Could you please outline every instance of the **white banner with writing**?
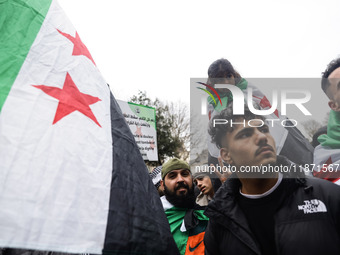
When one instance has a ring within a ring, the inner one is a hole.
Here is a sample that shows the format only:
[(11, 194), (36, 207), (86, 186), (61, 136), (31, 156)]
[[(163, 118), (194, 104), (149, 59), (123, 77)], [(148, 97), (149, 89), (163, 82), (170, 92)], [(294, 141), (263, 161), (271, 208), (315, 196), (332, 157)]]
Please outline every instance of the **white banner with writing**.
[(123, 101), (117, 99), (117, 101), (130, 128), (134, 136), (142, 156), (144, 160), (154, 161), (158, 161), (157, 139), (156, 124), (156, 113), (155, 108)]

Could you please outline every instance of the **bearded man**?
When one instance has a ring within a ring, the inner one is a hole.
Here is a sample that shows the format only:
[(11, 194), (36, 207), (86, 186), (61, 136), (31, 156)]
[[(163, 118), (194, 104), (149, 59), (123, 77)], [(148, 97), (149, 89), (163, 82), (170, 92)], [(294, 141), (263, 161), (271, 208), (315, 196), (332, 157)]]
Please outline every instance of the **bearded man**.
[(205, 249), (203, 241), (206, 227), (209, 219), (203, 214), (205, 208), (196, 204), (195, 201), (194, 187), (192, 175), (189, 169), (189, 165), (184, 161), (176, 158), (172, 158), (163, 165), (162, 170), (162, 177), (161, 186), (164, 187), (164, 192), (165, 196), (161, 197), (162, 204), (168, 220), (174, 239), (181, 254), (204, 254), (204, 249)]

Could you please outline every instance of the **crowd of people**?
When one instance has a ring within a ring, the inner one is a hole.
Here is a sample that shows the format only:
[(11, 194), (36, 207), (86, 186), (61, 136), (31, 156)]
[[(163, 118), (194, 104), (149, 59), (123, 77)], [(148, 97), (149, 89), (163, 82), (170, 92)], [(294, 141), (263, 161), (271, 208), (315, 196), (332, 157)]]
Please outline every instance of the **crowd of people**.
[[(150, 177), (160, 197), (159, 206), (163, 205), (164, 213), (164, 221), (169, 239), (165, 240), (180, 254), (204, 254), (208, 255), (229, 254), (255, 254), (259, 255), (292, 254), (340, 254), (340, 171), (335, 171), (334, 166), (340, 164), (340, 58), (332, 61), (322, 76), (322, 89), (329, 99), (330, 115), (327, 127), (319, 130), (314, 134), (313, 147), (296, 127), (269, 126), (266, 117), (252, 112), (245, 103), (243, 115), (234, 115), (233, 98), (227, 90), (217, 88), (223, 104), (219, 105), (215, 104), (209, 98), (209, 128), (208, 161), (205, 167), (191, 168), (186, 161), (176, 158), (170, 158), (164, 164), (153, 169), (150, 173)], [(207, 84), (213, 88), (217, 84), (230, 84), (236, 86), (246, 93), (249, 86), (254, 93), (254, 106), (259, 110), (266, 110), (269, 106), (264, 94), (240, 75), (227, 59), (219, 59), (209, 67)], [(59, 255), (64, 253), (7, 248), (0, 248), (0, 255), (44, 255), (52, 254)], [(305, 163), (323, 167), (311, 173), (304, 168)], [(269, 118), (285, 119), (279, 111), (275, 111)], [(206, 169), (214, 169), (215, 179)], [(217, 169), (233, 169), (221, 173)], [(216, 125), (215, 120), (226, 120)], [(155, 192), (155, 202), (159, 201)], [(239, 125), (230, 125), (234, 122)]]
[[(336, 59), (329, 64), (322, 78), (322, 88), (328, 97), (331, 110), (327, 131), (319, 132), (318, 145), (314, 149), (298, 129), (278, 130), (269, 126), (264, 116), (257, 115), (250, 111), (247, 104), (243, 115), (233, 115), (232, 97), (224, 90), (219, 91), (226, 108), (210, 104), (209, 121), (209, 134), (211, 138), (208, 163), (211, 167), (230, 166), (237, 170), (232, 173), (215, 173), (222, 184), (217, 190), (214, 186), (210, 174), (200, 168), (190, 170), (188, 163), (177, 158), (171, 158), (161, 166), (154, 169), (150, 174), (154, 184), (157, 189), (175, 241), (181, 254), (269, 254), (340, 254), (340, 194), (339, 171), (326, 171), (340, 159), (340, 59)], [(232, 84), (244, 90), (249, 84), (233, 67), (227, 59), (219, 59), (211, 65), (208, 72), (209, 78), (207, 83), (212, 87), (216, 84)], [(322, 170), (312, 174), (301, 167), (305, 163), (314, 163), (323, 165)], [(270, 169), (289, 169), (289, 171), (241, 171), (244, 166), (266, 167)], [(214, 119), (224, 119), (226, 124), (214, 125)], [(258, 109), (265, 109), (268, 105), (256, 102)], [(245, 124), (231, 126), (232, 121)], [(276, 117), (281, 118), (280, 113), (276, 112)], [(257, 90), (258, 96), (263, 93)]]

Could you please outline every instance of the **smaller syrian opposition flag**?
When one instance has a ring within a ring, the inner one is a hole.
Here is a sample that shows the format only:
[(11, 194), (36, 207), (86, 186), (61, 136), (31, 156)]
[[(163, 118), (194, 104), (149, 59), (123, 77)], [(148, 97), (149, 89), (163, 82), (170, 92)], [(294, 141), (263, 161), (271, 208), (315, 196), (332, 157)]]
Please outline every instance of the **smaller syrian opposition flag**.
[(339, 185), (340, 185), (340, 149), (333, 149), (329, 147), (325, 147), (321, 145), (319, 145), (315, 148), (314, 155), (314, 164), (313, 175), (316, 177), (328, 180)]
[(327, 126), (327, 134), (323, 134), (318, 137), (318, 141), (321, 143), (315, 148), (314, 155), (314, 165), (315, 163), (313, 174), (314, 176), (331, 181), (339, 185), (340, 185), (340, 113), (332, 110), (331, 109)]
[(134, 139), (114, 98), (88, 50), (81, 40), (78, 34), (54, 0), (9, 0), (1, 2), (0, 15), (0, 187), (0, 247), (73, 253), (112, 254), (177, 254), (178, 252), (160, 201)]

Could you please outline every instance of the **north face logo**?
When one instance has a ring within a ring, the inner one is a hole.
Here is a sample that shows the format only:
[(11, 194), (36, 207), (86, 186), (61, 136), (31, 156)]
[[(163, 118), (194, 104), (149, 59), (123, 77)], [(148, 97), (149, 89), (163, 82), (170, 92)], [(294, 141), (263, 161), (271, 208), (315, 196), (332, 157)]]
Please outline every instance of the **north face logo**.
[(303, 210), (304, 212), (304, 214), (314, 213), (321, 212), (327, 212), (327, 209), (325, 205), (322, 201), (315, 199), (311, 200), (305, 200), (304, 203), (306, 204), (302, 205), (298, 205), (298, 210)]

